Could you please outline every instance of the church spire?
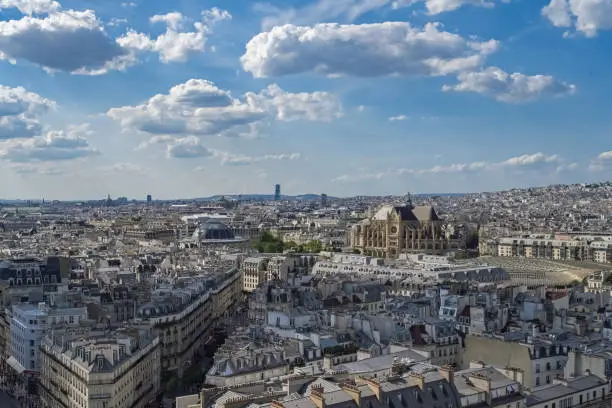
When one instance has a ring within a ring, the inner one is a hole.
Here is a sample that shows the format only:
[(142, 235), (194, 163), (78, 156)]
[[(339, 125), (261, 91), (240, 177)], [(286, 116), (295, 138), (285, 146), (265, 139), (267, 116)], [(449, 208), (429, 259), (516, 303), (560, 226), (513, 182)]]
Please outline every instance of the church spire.
[(413, 209), (414, 207), (412, 200), (412, 197), (410, 192), (408, 192), (404, 197), (404, 201), (407, 208)]

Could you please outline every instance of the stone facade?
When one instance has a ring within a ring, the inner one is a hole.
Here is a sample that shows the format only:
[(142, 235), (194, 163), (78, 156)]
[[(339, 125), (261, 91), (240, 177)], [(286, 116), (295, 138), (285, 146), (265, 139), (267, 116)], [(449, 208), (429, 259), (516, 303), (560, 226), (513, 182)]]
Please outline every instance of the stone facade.
[(353, 226), (349, 234), (350, 247), (364, 254), (373, 256), (394, 258), (403, 253), (414, 252), (434, 254), (441, 254), (448, 250), (460, 248), (459, 240), (455, 239), (453, 228), (447, 225), (436, 213), (433, 207), (427, 206), (416, 206), (408, 205), (396, 206), (386, 205), (381, 207), (373, 216), (366, 219)]
[(51, 408), (146, 408), (154, 401), (159, 391), (160, 353), (158, 337), (154, 337), (152, 330), (137, 330), (128, 332), (118, 332), (103, 336), (73, 337), (70, 341), (66, 341), (66, 335), (49, 336), (44, 339), (41, 348), (41, 365), (40, 392), (43, 406)]

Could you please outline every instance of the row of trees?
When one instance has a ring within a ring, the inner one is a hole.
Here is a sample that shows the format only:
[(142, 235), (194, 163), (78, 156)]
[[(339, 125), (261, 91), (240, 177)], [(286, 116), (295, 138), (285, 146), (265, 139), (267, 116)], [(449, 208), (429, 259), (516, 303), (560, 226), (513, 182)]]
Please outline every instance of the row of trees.
[(258, 240), (253, 241), (253, 247), (261, 253), (281, 253), (286, 250), (292, 250), (299, 253), (318, 253), (325, 249), (320, 240), (313, 240), (303, 244), (298, 244), (293, 241), (284, 242), (279, 238), (267, 231), (264, 231)]

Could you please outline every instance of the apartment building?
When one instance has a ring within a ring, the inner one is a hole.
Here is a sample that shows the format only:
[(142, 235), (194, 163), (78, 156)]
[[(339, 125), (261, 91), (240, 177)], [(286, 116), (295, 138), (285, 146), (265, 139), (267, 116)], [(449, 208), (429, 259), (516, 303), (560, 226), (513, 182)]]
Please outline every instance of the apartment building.
[(243, 274), (243, 279), (244, 283), (243, 288), (244, 291), (250, 293), (256, 289), (268, 279), (268, 270), (267, 270), (270, 259), (265, 257), (250, 257), (243, 260), (241, 267)]
[(161, 352), (161, 366), (165, 377), (182, 377), (185, 371), (190, 365), (197, 350), (201, 348), (210, 337), (218, 319), (233, 310), (241, 295), (241, 286), (242, 281), (240, 272), (237, 268), (233, 268), (228, 271), (212, 275), (208, 275), (185, 278), (180, 278), (171, 286), (153, 291), (151, 302), (140, 307), (136, 314), (138, 320), (152, 324), (158, 332), (162, 343)]
[(465, 339), (465, 347), (461, 355), (461, 368), (469, 368), (472, 362), (485, 362), (494, 366), (518, 370), (523, 373), (520, 381), (523, 387), (531, 389), (553, 383), (554, 379), (564, 375), (564, 368), (568, 358), (569, 346), (547, 341), (542, 341), (531, 336), (527, 338), (514, 338), (510, 336), (506, 338), (487, 336), (480, 336), (468, 335)]
[(160, 380), (160, 350), (159, 339), (151, 329), (143, 326), (84, 338), (73, 338), (67, 341), (65, 334), (46, 336), (41, 345), (41, 362), (40, 395), (43, 406), (51, 408), (145, 408), (153, 401), (159, 392)]
[(503, 257), (515, 257), (534, 258), (555, 260), (590, 261), (600, 263), (612, 263), (612, 242), (608, 236), (599, 237), (595, 236), (581, 236), (580, 239), (570, 239), (571, 237), (562, 236), (561, 239), (508, 237), (492, 240), (482, 244), (480, 250), (481, 255), (491, 255)]
[(12, 358), (9, 363), (19, 372), (24, 371), (28, 374), (37, 374), (40, 370), (39, 347), (43, 338), (53, 326), (62, 325), (78, 326), (81, 321), (87, 320), (87, 311), (86, 307), (76, 308), (51, 308), (45, 303), (39, 303), (38, 305), (26, 304), (13, 305), (10, 314), (10, 354)]

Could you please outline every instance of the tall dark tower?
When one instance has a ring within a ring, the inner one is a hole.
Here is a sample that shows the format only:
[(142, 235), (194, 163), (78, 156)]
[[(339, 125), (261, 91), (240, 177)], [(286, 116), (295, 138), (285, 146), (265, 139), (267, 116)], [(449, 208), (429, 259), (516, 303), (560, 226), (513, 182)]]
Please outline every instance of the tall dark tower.
[(275, 186), (275, 190), (274, 199), (276, 201), (280, 201), (281, 199), (281, 186), (280, 184), (276, 184)]
[(320, 195), (321, 201), (321, 206), (322, 208), (326, 208), (328, 204), (328, 198), (327, 194), (324, 193)]
[(152, 196), (150, 194), (146, 196), (146, 198), (147, 204), (151, 204), (152, 200)]

